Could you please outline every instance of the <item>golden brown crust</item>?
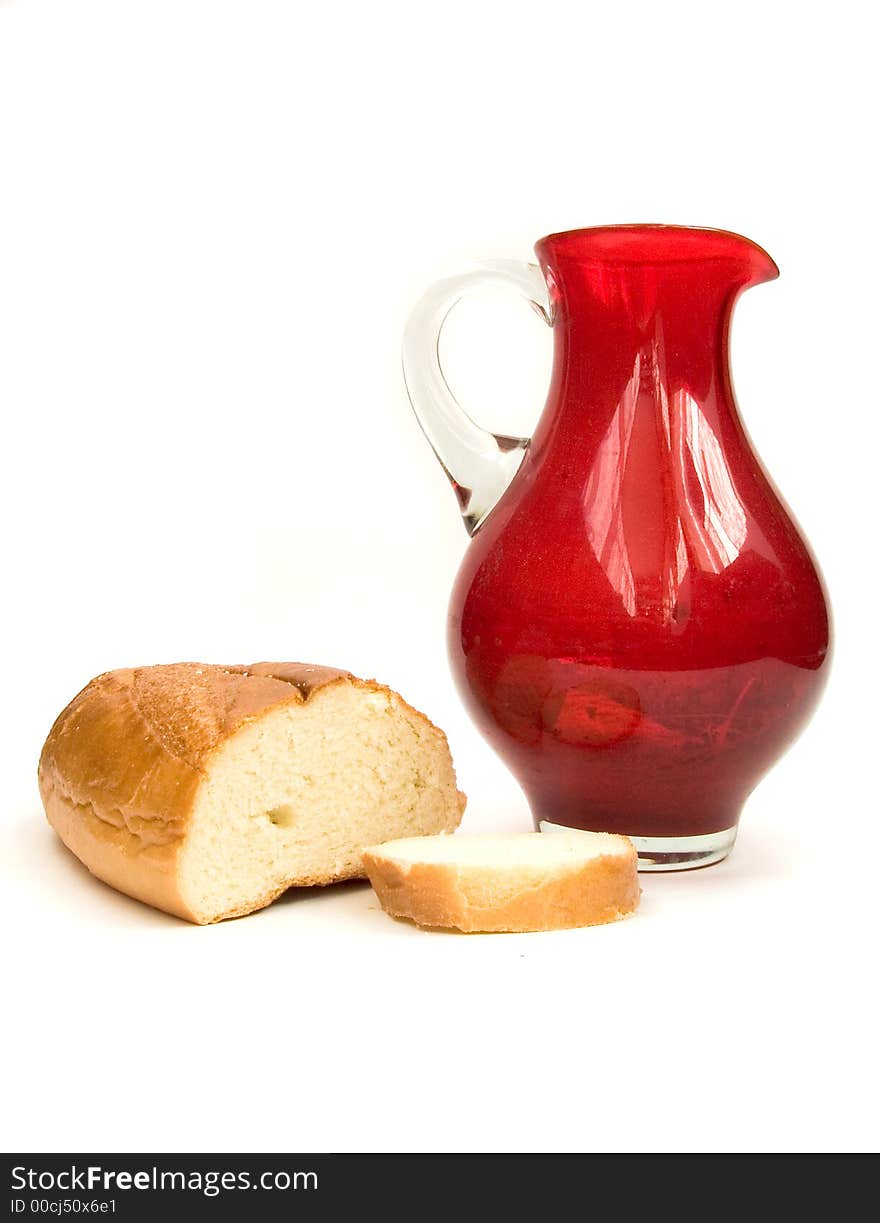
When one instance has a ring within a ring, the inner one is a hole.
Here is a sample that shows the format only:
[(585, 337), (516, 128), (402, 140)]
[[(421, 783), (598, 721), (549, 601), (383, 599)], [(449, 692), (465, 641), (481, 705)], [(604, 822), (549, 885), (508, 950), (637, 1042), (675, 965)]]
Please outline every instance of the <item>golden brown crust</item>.
[(352, 680), (356, 679), (349, 671), (319, 665), (289, 662), (260, 662), (248, 666), (227, 668), (227, 672), (253, 677), (267, 678), (292, 685), (298, 689), (304, 701), (309, 699), (314, 692), (341, 678)]
[[(303, 704), (324, 687), (342, 680), (373, 691), (389, 691), (374, 681), (363, 681), (345, 671), (307, 663), (265, 663), (225, 667), (190, 662), (111, 671), (93, 679), (60, 714), (49, 734), (39, 759), (38, 780), (48, 821), (68, 847), (96, 875), (127, 894), (190, 921), (199, 921), (179, 893), (177, 863), (197, 792), (211, 753), (243, 724), (282, 704)], [(265, 897), (265, 905), (292, 884), (327, 884), (343, 876), (292, 880)], [(428, 719), (414, 711), (430, 727)]]
[(407, 919), (421, 926), (460, 930), (464, 932), (528, 932), (570, 928), (607, 923), (629, 915), (637, 908), (640, 894), (635, 848), (625, 854), (607, 854), (587, 861), (579, 867), (550, 873), (537, 885), (531, 879), (506, 900), (486, 906), (475, 902), (474, 897), (485, 888), (469, 888), (467, 874), (451, 863), (399, 863), (383, 855), (381, 845), (364, 853), (365, 870), (384, 910), (395, 917)]

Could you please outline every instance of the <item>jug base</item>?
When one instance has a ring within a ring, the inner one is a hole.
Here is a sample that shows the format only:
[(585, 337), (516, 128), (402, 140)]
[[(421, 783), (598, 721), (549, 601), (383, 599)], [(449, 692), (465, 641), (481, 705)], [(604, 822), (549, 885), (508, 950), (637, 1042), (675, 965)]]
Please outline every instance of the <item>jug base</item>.
[[(669, 872), (695, 869), (711, 865), (724, 859), (732, 849), (736, 838), (737, 826), (728, 829), (703, 835), (668, 837), (630, 835), (638, 854), (638, 871), (643, 872)], [(539, 824), (539, 829), (542, 833), (569, 832), (570, 828), (542, 820)]]

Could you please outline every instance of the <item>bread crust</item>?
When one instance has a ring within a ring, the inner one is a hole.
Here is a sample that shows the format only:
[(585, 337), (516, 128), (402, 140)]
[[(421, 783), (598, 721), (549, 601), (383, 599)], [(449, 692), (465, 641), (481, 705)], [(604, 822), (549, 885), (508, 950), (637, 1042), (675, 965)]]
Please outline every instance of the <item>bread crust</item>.
[[(601, 855), (574, 867), (566, 867), (536, 882), (525, 873), (521, 884), (507, 900), (486, 906), (474, 902), (474, 894), (485, 893), (485, 875), (480, 879), (478, 870), (461, 871), (454, 863), (401, 863), (384, 854), (380, 845), (364, 852), (363, 859), (368, 878), (386, 912), (425, 927), (452, 929), (472, 933), (547, 931), (608, 923), (630, 915), (638, 907), (640, 892), (637, 874), (637, 852), (630, 841), (626, 853)], [(469, 876), (476, 886), (469, 887)]]
[[(392, 692), (374, 680), (361, 680), (347, 671), (308, 664), (263, 662), (244, 667), (183, 663), (111, 671), (94, 678), (58, 716), (42, 749), (37, 777), (47, 819), (65, 845), (100, 879), (143, 902), (195, 923), (206, 920), (192, 911), (179, 890), (178, 864), (197, 794), (212, 754), (245, 723), (281, 705), (307, 703), (319, 690), (343, 681), (373, 692)], [(213, 922), (266, 906), (290, 886), (320, 885), (364, 875), (350, 872), (289, 880), (243, 910), (213, 916)], [(425, 726), (446, 738), (423, 714), (402, 702)]]

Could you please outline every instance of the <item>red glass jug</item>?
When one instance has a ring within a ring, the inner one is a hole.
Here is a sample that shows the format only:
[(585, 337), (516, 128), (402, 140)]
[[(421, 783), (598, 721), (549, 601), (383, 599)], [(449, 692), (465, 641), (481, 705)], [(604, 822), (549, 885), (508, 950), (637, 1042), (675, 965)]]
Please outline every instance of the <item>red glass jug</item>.
[[(767, 252), (742, 236), (722, 231), (662, 225), (626, 225), (551, 234), (535, 246), (540, 266), (499, 262), (439, 283), (412, 314), (404, 342), (404, 371), (413, 408), (455, 488), (472, 539), (453, 590), (448, 627), (451, 666), (470, 713), (524, 788), (538, 828), (570, 827), (626, 833), (636, 842), (642, 869), (685, 869), (718, 861), (731, 850), (744, 799), (805, 724), (818, 700), (828, 671), (829, 615), (822, 581), (805, 540), (757, 458), (739, 417), (728, 365), (728, 336), (733, 304), (744, 289), (779, 275)], [(496, 283), (517, 287), (554, 329), (555, 355), (548, 402), (532, 439), (498, 436), (481, 429), (460, 409), (445, 381), (438, 357), (438, 334), (448, 310), (470, 288)]]

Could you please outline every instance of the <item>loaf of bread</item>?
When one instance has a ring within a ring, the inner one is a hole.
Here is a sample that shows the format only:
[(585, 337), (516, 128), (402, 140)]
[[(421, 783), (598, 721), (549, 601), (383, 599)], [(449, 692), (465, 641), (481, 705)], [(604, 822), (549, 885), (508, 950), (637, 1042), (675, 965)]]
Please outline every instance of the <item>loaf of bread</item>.
[(408, 918), (419, 925), (471, 932), (523, 932), (587, 926), (614, 921), (635, 911), (640, 897), (636, 850), (628, 838), (612, 834), (574, 831), (550, 834), (536, 833), (411, 837), (372, 847), (363, 852), (366, 872), (384, 910), (395, 917)]
[(272, 663), (227, 667), (184, 663), (110, 672), (95, 678), (62, 712), (48, 736), (39, 764), (39, 785), (48, 820), (68, 848), (99, 878), (135, 898), (195, 923), (209, 923), (259, 910), (291, 886), (318, 885), (363, 876), (362, 849), (388, 837), (453, 831), (464, 809), (445, 735), (389, 688), (336, 669), (295, 663)]

